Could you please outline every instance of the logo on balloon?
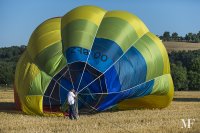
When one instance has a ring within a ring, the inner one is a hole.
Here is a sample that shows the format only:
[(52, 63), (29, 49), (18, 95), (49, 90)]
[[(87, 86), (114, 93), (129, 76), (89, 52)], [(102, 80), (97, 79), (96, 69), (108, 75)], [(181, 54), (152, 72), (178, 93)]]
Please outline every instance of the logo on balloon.
[[(89, 58), (93, 57), (91, 58), (95, 59), (99, 59), (103, 62), (106, 62), (108, 58), (109, 57), (101, 52), (97, 51), (92, 51)], [(78, 54), (88, 56), (90, 52), (89, 50), (79, 47), (73, 47), (72, 49), (71, 47), (70, 53), (73, 54)]]

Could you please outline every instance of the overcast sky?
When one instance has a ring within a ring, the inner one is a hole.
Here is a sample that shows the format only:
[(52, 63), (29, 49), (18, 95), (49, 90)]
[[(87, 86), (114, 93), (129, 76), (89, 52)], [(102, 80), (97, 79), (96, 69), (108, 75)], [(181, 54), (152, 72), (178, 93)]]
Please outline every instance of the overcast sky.
[(72, 9), (81, 5), (94, 5), (99, 6), (108, 10), (123, 10), (128, 11), (134, 14), (140, 18), (154, 34), (162, 35), (164, 31), (176, 32), (181, 35), (184, 35), (189, 32), (197, 33), (200, 29), (200, 15), (199, 17), (200, 9), (200, 0), (0, 0), (0, 47), (5, 47), (15, 45), (27, 45), (28, 41), (31, 34), (37, 26), (47, 19), (58, 16), (62, 16)]

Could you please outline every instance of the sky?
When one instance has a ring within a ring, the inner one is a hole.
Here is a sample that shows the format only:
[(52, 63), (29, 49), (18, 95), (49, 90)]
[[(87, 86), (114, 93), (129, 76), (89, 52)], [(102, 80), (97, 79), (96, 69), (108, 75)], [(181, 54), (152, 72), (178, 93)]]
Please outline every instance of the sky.
[(136, 15), (146, 24), (150, 31), (157, 35), (162, 35), (164, 31), (176, 32), (180, 35), (184, 36), (189, 32), (197, 33), (200, 29), (200, 15), (199, 17), (200, 9), (200, 0), (0, 0), (0, 47), (8, 47), (14, 45), (27, 45), (30, 37), (35, 28), (44, 21), (48, 19), (53, 17), (62, 16), (68, 12), (72, 9), (79, 6), (86, 5), (93, 5), (98, 6), (107, 10), (122, 10), (127, 11)]

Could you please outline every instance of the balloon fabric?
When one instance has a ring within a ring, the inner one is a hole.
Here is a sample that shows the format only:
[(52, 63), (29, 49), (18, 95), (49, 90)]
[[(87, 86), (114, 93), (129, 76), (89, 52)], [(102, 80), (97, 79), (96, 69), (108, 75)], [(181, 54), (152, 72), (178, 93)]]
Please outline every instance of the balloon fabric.
[(168, 106), (173, 99), (174, 89), (173, 83), (170, 72), (170, 66), (167, 52), (161, 40), (147, 29), (144, 23), (136, 16), (130, 13), (123, 11), (107, 11), (101, 8), (94, 6), (82, 6), (74, 9), (63, 16), (49, 19), (44, 22), (37, 27), (31, 36), (26, 50), (23, 54), (18, 62), (15, 75), (15, 102), (22, 111), (28, 114), (41, 115), (48, 115), (62, 116), (62, 108), (66, 102), (68, 91), (74, 87), (78, 94), (78, 107), (80, 111), (97, 112), (108, 110), (108, 109), (123, 110), (139, 108), (163, 108)]

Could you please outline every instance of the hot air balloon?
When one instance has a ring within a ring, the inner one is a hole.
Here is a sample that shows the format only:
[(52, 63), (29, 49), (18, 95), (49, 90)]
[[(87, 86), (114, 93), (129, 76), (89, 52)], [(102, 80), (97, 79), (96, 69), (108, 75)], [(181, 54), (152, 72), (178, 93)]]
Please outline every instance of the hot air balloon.
[(101, 8), (94, 6), (81, 6), (72, 10), (62, 17), (48, 19), (37, 27), (31, 36), (26, 50), (21, 57), (18, 62), (15, 75), (15, 102), (21, 110), (27, 114), (42, 115), (62, 115), (61, 108), (66, 101), (68, 92), (71, 88), (75, 88), (78, 94), (78, 107), (80, 111), (82, 110), (90, 112), (94, 111), (98, 112), (110, 109), (122, 110), (140, 108), (163, 108), (168, 106), (172, 100), (174, 91), (173, 82), (170, 73), (170, 65), (166, 49), (159, 38), (149, 31), (142, 21), (136, 16), (130, 13), (123, 11), (107, 11)]

